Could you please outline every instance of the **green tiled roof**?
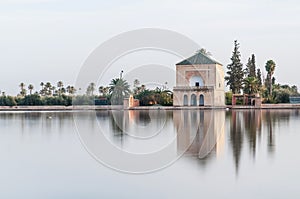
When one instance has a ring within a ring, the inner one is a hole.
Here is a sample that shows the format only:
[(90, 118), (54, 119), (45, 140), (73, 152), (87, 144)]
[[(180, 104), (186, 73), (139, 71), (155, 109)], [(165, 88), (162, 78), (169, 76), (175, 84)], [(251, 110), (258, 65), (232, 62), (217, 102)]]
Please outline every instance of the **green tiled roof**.
[(194, 55), (176, 64), (177, 65), (189, 65), (206, 64), (218, 64), (223, 65), (221, 64), (220, 63), (205, 55), (200, 52), (199, 52)]

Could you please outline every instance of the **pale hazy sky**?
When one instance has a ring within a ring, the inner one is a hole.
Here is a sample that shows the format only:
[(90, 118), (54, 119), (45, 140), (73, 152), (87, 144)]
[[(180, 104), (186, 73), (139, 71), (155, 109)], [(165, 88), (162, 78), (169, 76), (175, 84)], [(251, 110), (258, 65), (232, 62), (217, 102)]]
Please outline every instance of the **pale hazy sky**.
[[(300, 2), (296, 0), (223, 0), (138, 0), (129, 1), (113, 0), (107, 1), (93, 0), (0, 0), (0, 90), (10, 94), (16, 94), (19, 90), (18, 86), (21, 81), (27, 84), (31, 83), (38, 87), (41, 81), (49, 81), (54, 83), (61, 79), (67, 84), (73, 84), (84, 61), (93, 50), (104, 41), (120, 33), (141, 28), (159, 28), (173, 30), (189, 37), (203, 47), (212, 52), (214, 58), (226, 66), (229, 62), (235, 38), (241, 43), (242, 60), (244, 64), (252, 53), (256, 53), (257, 65), (263, 70), (267, 59), (273, 59), (277, 65), (275, 76), (279, 82), (300, 85), (298, 60), (300, 51)], [(181, 60), (173, 60), (175, 64)]]

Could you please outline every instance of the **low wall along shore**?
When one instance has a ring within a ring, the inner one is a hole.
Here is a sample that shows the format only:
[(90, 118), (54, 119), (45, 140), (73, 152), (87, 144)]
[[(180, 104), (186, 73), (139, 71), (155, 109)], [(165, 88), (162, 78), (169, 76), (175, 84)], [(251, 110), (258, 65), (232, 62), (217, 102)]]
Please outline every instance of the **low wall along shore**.
[[(180, 107), (182, 106), (144, 106), (132, 107), (128, 109), (131, 110), (174, 110), (195, 109), (300, 109), (300, 104), (262, 104), (261, 107), (247, 106), (232, 106), (230, 105), (222, 107), (216, 107), (186, 106)], [(0, 111), (64, 111), (85, 110), (122, 110), (124, 109), (122, 105), (115, 105), (109, 106), (111, 105), (99, 106), (86, 106), (82, 105), (84, 106), (0, 106)]]

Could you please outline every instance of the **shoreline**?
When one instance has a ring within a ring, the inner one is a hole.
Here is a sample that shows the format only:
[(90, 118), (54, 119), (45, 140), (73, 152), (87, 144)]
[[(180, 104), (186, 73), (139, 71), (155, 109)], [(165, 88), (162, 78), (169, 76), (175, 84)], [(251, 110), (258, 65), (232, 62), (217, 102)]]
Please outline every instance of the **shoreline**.
[(76, 106), (0, 106), (0, 112), (5, 111), (75, 111), (106, 110), (199, 110), (224, 109), (234, 109), (232, 110), (239, 109), (248, 110), (255, 109), (259, 110), (260, 109), (300, 109), (300, 104), (263, 104), (259, 107), (251, 106), (234, 106), (230, 105), (219, 107), (206, 107), (194, 106), (196, 107), (188, 106), (141, 106), (133, 107), (126, 109), (124, 109), (122, 105), (106, 106), (92, 106), (88, 105)]

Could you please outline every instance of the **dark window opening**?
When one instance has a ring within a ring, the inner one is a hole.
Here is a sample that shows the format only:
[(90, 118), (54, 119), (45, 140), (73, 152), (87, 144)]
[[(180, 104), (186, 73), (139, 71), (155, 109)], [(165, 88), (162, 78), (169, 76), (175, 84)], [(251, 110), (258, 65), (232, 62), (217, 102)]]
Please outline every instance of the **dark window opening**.
[(195, 85), (197, 87), (199, 87), (199, 82), (196, 82)]

